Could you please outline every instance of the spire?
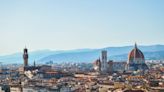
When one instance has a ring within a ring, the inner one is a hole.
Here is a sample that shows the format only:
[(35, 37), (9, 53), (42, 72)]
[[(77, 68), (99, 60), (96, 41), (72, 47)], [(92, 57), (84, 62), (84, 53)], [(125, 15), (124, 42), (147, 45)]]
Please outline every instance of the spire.
[(135, 41), (135, 48), (137, 48), (137, 43)]
[(35, 59), (34, 61), (34, 68), (36, 66)]

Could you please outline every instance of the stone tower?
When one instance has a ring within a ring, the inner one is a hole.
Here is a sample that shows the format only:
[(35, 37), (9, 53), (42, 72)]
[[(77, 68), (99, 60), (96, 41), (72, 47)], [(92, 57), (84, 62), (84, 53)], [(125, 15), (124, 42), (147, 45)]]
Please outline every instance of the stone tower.
[(101, 60), (102, 58), (101, 63), (101, 71), (102, 73), (106, 73), (107, 71), (107, 52), (108, 51), (104, 50), (102, 52), (102, 56)]
[(27, 67), (28, 65), (28, 49), (26, 47), (24, 50), (23, 56), (24, 62), (24, 66)]

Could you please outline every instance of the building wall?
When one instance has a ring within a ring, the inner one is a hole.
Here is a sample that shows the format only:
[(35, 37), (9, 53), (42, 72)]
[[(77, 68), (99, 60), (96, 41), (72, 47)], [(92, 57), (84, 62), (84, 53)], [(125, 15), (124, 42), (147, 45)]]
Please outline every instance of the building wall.
[(10, 92), (22, 92), (22, 89), (19, 87), (10, 87)]
[(126, 62), (113, 62), (113, 71), (124, 71), (126, 68)]

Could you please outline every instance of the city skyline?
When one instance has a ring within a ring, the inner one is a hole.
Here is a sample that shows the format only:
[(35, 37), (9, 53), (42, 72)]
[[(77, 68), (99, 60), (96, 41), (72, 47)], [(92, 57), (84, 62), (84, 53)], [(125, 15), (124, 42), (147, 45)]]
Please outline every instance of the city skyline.
[(0, 18), (0, 39), (1, 44), (0, 49), (0, 55), (13, 53), (22, 51), (25, 46), (32, 50), (44, 49), (59, 50), (64, 50), (84, 48), (98, 48), (112, 46), (121, 46), (132, 45), (136, 42), (140, 45), (163, 44), (164, 39), (162, 39), (164, 32), (164, 28), (162, 24), (164, 24), (164, 7), (163, 5), (164, 1), (161, 0), (157, 1), (150, 0), (140, 1), (106, 1), (86, 1), (88, 0), (80, 1), (74, 1), (76, 0), (68, 1), (64, 0), (64, 2), (60, 1), (55, 1), (51, 0), (47, 1), (42, 0), (30, 1), (16, 1), (8, 0), (11, 2), (4, 1), (0, 1), (0, 9), (1, 13)]

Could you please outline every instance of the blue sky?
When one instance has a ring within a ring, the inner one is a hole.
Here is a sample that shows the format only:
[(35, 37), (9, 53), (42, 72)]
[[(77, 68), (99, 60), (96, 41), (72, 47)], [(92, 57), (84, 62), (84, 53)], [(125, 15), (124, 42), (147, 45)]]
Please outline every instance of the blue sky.
[(117, 46), (132, 45), (136, 42), (141, 45), (160, 44), (164, 44), (164, 0), (4, 0), (0, 2), (0, 55), (12, 53), (16, 52), (20, 52), (26, 46), (31, 50), (46, 49), (59, 50), (63, 50), (83, 48), (98, 48), (110, 46)]

